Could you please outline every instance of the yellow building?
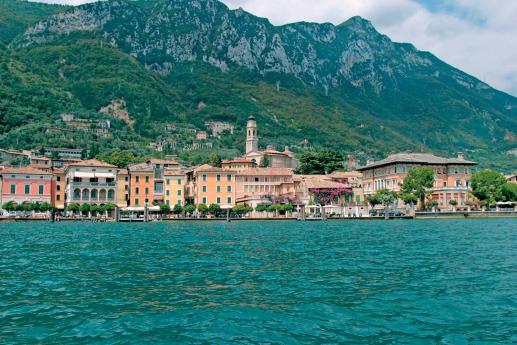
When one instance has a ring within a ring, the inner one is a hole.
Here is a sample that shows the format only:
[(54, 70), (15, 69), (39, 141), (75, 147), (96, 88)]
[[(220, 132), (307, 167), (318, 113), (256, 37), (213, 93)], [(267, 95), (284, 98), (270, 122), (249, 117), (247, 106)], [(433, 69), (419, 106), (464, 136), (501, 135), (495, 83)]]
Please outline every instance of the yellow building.
[(235, 206), (236, 197), (235, 178), (236, 171), (226, 170), (208, 165), (204, 165), (199, 167), (192, 172), (194, 201), (196, 205), (204, 204), (208, 206), (212, 204), (216, 204), (224, 208)]
[(176, 205), (185, 206), (185, 190), (187, 180), (186, 175), (183, 171), (179, 170), (166, 170), (164, 173), (165, 186), (164, 187), (165, 194), (164, 198), (165, 204), (169, 205), (172, 209)]

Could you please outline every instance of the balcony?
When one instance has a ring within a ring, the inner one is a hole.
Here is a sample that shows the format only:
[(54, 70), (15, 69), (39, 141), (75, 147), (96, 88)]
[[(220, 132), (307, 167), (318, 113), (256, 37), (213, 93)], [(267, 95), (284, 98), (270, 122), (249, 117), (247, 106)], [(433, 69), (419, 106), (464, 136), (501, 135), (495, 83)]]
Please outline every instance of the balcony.
[(71, 182), (71, 186), (74, 187), (116, 187), (116, 182)]

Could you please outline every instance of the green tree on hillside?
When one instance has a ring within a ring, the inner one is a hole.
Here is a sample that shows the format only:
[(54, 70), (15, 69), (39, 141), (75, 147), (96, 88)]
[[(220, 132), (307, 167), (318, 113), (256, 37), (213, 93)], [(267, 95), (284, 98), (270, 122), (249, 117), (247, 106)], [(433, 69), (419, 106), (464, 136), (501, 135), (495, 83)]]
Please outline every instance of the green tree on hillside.
[(303, 153), (299, 156), (300, 164), (299, 168), (297, 170), (298, 174), (310, 175), (329, 174), (334, 172), (343, 168), (343, 163), (344, 159), (343, 154), (335, 151), (321, 151), (317, 152), (307, 152)]
[(416, 167), (411, 169), (405, 178), (400, 192), (401, 198), (405, 203), (414, 204), (416, 199), (420, 201), (420, 207), (423, 208), (425, 207), (425, 198), (430, 192), (433, 187), (434, 183), (434, 173), (432, 169), (427, 167)]
[(266, 155), (264, 155), (260, 163), (259, 167), (261, 168), (265, 168), (269, 167), (270, 163), (269, 157)]
[(133, 152), (129, 151), (112, 151), (110, 152), (105, 152), (100, 154), (96, 156), (97, 159), (116, 166), (120, 168), (124, 168), (131, 164), (136, 163), (141, 161)]

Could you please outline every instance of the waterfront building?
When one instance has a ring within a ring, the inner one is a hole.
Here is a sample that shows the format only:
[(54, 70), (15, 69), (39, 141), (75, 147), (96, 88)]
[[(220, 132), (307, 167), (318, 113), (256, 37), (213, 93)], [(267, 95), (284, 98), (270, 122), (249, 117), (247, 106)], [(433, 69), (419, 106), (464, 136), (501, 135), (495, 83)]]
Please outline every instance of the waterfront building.
[(172, 209), (176, 205), (182, 206), (186, 206), (186, 190), (187, 178), (185, 172), (181, 171), (183, 170), (170, 169), (164, 172), (165, 186), (165, 196), (164, 198), (165, 204), (169, 205)]
[(130, 177), (128, 169), (117, 169), (117, 184), (116, 182), (117, 188), (117, 199), (116, 203), (118, 207), (123, 208), (128, 207), (130, 199), (129, 190), (130, 181), (129, 180)]
[(179, 169), (180, 167), (179, 163), (174, 160), (151, 159), (147, 162), (133, 165), (128, 168), (130, 176), (130, 206), (149, 206), (162, 204), (165, 200), (165, 192), (164, 187), (165, 183), (164, 172), (169, 169)]
[(514, 175), (506, 176), (506, 178), (508, 183), (510, 183), (517, 184), (517, 174), (512, 174)]
[(67, 183), (66, 173), (64, 168), (52, 168), (52, 176), (53, 174), (52, 183), (52, 202), (55, 207), (60, 210), (65, 210), (66, 197)]
[(28, 167), (19, 168), (9, 167), (4, 167), (0, 172), (0, 186), (1, 190), (0, 199), (0, 205), (11, 201), (19, 204), (41, 202), (52, 203), (52, 174), (44, 171)]
[(259, 150), (259, 140), (257, 123), (255, 117), (250, 116), (247, 123), (246, 151), (244, 159), (253, 161), (259, 165), (265, 158), (269, 162), (268, 166), (274, 168), (287, 168), (296, 169), (300, 162), (295, 158), (293, 153), (292, 153), (287, 146), (283, 152), (277, 151), (273, 146), (269, 145), (266, 150), (263, 151)]
[(235, 206), (236, 196), (235, 180), (236, 172), (231, 170), (226, 170), (208, 165), (203, 165), (188, 173), (189, 179), (189, 195), (193, 197), (194, 202), (196, 205), (203, 204), (207, 205), (216, 204), (224, 208), (232, 207)]
[(433, 170), (435, 179), (434, 186), (432, 193), (432, 199), (437, 201), (440, 208), (451, 208), (450, 204), (451, 200), (455, 200), (458, 206), (465, 206), (469, 198), (470, 182), (473, 170), (477, 163), (465, 160), (464, 156), (460, 154), (457, 158), (442, 158), (431, 154), (419, 153), (398, 153), (400, 154), (389, 155), (386, 159), (368, 164), (363, 167), (358, 169), (363, 175), (362, 182), (365, 196), (369, 196), (382, 189), (388, 189), (399, 193), (404, 179), (412, 168), (422, 166), (430, 167)]
[(293, 179), (293, 170), (288, 168), (254, 168), (240, 171), (236, 173), (236, 203), (255, 207), (260, 204), (269, 204), (281, 200), (287, 202), (294, 200), (295, 190)]
[(65, 168), (66, 180), (66, 206), (71, 203), (86, 204), (102, 204), (115, 203), (117, 200), (117, 167), (107, 163), (96, 160), (86, 160), (67, 165)]

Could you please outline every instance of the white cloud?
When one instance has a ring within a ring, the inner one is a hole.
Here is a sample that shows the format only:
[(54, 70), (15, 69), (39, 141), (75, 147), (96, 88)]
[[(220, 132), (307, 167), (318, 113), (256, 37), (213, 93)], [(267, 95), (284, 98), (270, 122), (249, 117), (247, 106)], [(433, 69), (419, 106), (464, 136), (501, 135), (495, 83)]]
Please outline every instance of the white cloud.
[[(237, 0), (222, 0), (231, 8), (241, 7), (256, 15), (269, 18), (271, 22), (278, 25), (298, 21), (329, 22), (338, 24), (355, 15), (359, 15), (372, 21), (379, 31), (386, 34), (396, 41), (413, 43), (418, 49), (430, 51), (448, 63), (473, 75), (499, 89), (517, 95), (517, 1), (511, 0), (441, 0), (444, 9), (432, 12), (414, 0)], [(79, 4), (91, 1), (85, 0), (40, 0), (46, 2), (69, 4)]]

